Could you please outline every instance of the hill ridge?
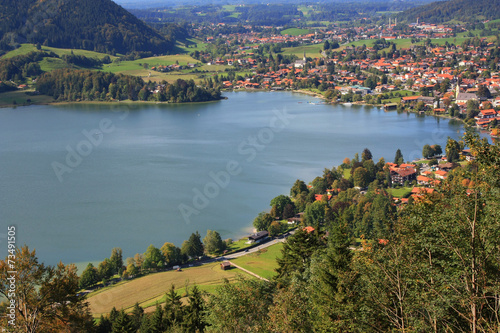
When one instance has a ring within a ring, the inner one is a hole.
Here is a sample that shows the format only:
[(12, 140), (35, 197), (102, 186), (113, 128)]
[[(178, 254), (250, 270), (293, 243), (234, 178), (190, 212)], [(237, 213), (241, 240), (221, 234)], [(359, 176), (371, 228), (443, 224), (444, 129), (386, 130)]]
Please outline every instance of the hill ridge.
[(173, 42), (168, 40), (122, 7), (110, 0), (4, 0), (0, 5), (0, 49), (7, 50), (19, 43), (38, 43), (53, 47), (82, 49), (112, 54), (117, 53), (144, 52), (163, 54), (168, 53), (173, 47)]

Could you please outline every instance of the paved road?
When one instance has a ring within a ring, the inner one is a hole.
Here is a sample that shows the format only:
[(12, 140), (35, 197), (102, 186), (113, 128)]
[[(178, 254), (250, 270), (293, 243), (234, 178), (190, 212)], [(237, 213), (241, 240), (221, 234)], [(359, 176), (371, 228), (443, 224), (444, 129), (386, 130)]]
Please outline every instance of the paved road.
[(182, 269), (183, 268), (207, 264), (215, 262), (233, 259), (252, 253), (254, 253), (260, 250), (281, 242), (285, 241), (287, 237), (295, 233), (295, 230), (291, 230), (287, 236), (283, 236), (283, 238), (279, 238), (271, 240), (249, 249), (244, 250), (234, 253), (210, 259), (203, 260), (191, 265), (181, 265)]
[(282, 238), (282, 239), (278, 238), (261, 244), (255, 247), (248, 249), (245, 253), (245, 250), (227, 255), (218, 258), (223, 259), (233, 259), (246, 255), (250, 253), (254, 253), (262, 249), (281, 242), (284, 242), (286, 238)]

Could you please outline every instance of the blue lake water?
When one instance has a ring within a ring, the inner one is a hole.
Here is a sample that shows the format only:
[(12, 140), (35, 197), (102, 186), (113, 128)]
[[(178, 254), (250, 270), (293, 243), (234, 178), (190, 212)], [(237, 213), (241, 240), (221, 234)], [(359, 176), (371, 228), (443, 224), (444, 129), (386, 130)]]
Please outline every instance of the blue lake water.
[(457, 139), (463, 130), (459, 123), (438, 118), (388, 112), (369, 106), (337, 106), (318, 104), (322, 101), (306, 95), (283, 92), (240, 92), (223, 94), (229, 99), (212, 103), (177, 105), (143, 105), (131, 104), (36, 106), (0, 109), (0, 257), (7, 254), (6, 236), (8, 224), (17, 226), (17, 246), (26, 244), (35, 249), (40, 260), (50, 264), (101, 260), (109, 256), (112, 247), (122, 247), (125, 257), (144, 252), (149, 244), (159, 247), (165, 242), (172, 242), (179, 246), (197, 229), (204, 238), (207, 229), (219, 231), (224, 238), (238, 238), (252, 231), (252, 220), (259, 212), (270, 208), (269, 201), (278, 194), (287, 194), (296, 178), (309, 182), (328, 168), (341, 164), (344, 157), (350, 157), (368, 147), (377, 161), (381, 156), (391, 162), (399, 147), (407, 161), (420, 157), (423, 144), (441, 144), (444, 148), (448, 135)]

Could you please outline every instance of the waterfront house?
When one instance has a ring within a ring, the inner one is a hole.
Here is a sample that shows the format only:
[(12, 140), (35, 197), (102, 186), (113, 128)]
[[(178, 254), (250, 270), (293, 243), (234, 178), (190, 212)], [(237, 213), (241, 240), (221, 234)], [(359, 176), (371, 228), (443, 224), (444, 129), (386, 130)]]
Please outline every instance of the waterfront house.
[(260, 231), (256, 233), (249, 236), (248, 237), (248, 243), (259, 243), (263, 241), (268, 238), (269, 233), (266, 231)]

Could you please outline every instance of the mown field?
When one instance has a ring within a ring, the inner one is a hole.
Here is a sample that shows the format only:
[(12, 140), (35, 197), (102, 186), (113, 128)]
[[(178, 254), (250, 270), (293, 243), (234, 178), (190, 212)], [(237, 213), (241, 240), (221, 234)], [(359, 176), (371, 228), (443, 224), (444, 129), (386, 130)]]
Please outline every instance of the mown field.
[(224, 278), (234, 283), (240, 275), (250, 279), (250, 276), (238, 269), (234, 269), (223, 271), (220, 267), (220, 263), (214, 263), (201, 266), (184, 269), (180, 272), (175, 271), (171, 271), (152, 274), (132, 280), (121, 282), (114, 286), (101, 291), (97, 291), (89, 295), (88, 299), (92, 314), (96, 317), (108, 313), (114, 306), (118, 309), (130, 309), (137, 302), (145, 308), (152, 306), (163, 300), (165, 294), (173, 284), (182, 296), (185, 292), (186, 283), (190, 286), (196, 285), (201, 289), (209, 292), (214, 290), (217, 286), (223, 284)]
[(283, 247), (283, 243), (279, 243), (253, 253), (231, 260), (231, 261), (240, 266), (262, 277), (269, 279), (276, 275), (275, 269), (279, 266), (278, 265), (275, 259), (281, 256), (281, 250)]

